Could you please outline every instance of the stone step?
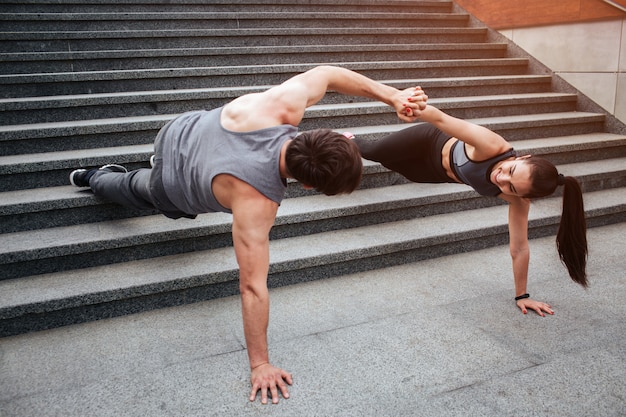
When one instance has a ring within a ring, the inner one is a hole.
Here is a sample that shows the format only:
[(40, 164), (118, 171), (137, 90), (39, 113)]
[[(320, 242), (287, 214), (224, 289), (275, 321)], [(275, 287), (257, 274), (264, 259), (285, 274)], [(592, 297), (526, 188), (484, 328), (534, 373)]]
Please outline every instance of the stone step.
[(507, 43), (487, 43), (411, 44), (372, 44), (320, 45), (235, 47), (160, 49), (36, 52), (0, 53), (0, 74), (15, 74), (94, 71), (222, 66), (268, 65), (279, 63), (283, 64), (360, 62), (409, 60), (474, 59), (505, 58), (507, 49)]
[[(153, 2), (122, 0), (57, 0), (53, 2), (42, 0), (21, 0), (17, 2), (0, 4), (0, 13), (125, 13), (140, 12), (145, 13), (166, 12), (170, 13), (177, 12), (248, 12), (261, 6), (258, 0), (212, 0), (208, 2), (204, 0), (169, 0), (165, 2)], [(446, 13), (452, 9), (452, 1), (440, 0), (425, 1), (421, 0), (389, 0), (382, 3), (378, 0), (341, 1), (333, 0), (309, 0), (305, 2), (297, 0), (280, 0), (262, 4), (262, 10), (277, 12), (334, 12), (362, 10), (383, 12), (402, 11), (409, 13), (427, 12), (434, 13)]]
[(216, 12), (185, 12), (178, 12), (74, 13), (0, 13), (0, 22), (3, 31), (16, 32), (83, 31), (87, 32), (136, 30), (165, 31), (172, 30), (277, 28), (290, 29), (306, 27), (327, 28), (348, 27), (352, 28), (385, 27), (399, 28), (404, 27), (466, 27), (470, 16), (464, 13), (411, 13), (403, 11), (391, 12), (370, 12), (366, 11), (334, 12), (323, 11), (315, 12), (282, 12), (260, 11)]
[[(76, 168), (87, 168), (98, 167), (113, 162), (125, 165), (130, 169), (148, 166), (148, 161), (153, 151), (153, 135), (147, 144), (72, 150), (64, 151), (0, 156), (0, 190), (9, 191), (24, 189), (66, 185), (68, 172)], [(605, 118), (603, 114), (579, 112), (561, 112), (559, 113), (529, 114), (509, 116), (485, 117), (468, 120), (488, 127), (502, 134), (509, 140), (540, 138), (544, 137), (594, 133), (602, 130)], [(349, 131), (357, 135), (370, 138), (384, 135), (407, 127), (407, 124), (393, 124), (391, 120), (396, 114), (388, 113), (382, 114), (388, 124), (382, 125), (351, 125), (357, 116), (360, 123), (366, 118), (377, 121), (377, 114), (364, 116), (369, 105), (362, 104), (353, 106), (345, 106), (341, 109), (334, 107), (332, 111), (322, 106), (311, 107), (306, 113), (304, 122), (300, 125), (304, 131), (308, 128), (323, 127), (334, 128), (339, 131)], [(471, 112), (480, 115), (480, 108), (466, 109), (450, 109), (449, 113), (455, 115), (459, 112)], [(390, 112), (389, 108), (381, 109), (377, 103), (370, 104), (372, 111)], [(165, 114), (161, 120), (163, 125), (174, 116)], [(333, 123), (323, 124), (329, 121), (318, 118), (332, 115)], [(146, 123), (156, 123), (156, 118), (148, 118)], [(483, 114), (490, 112), (490, 107), (485, 107)], [(146, 120), (133, 118), (134, 122)], [(133, 126), (136, 131), (141, 126)], [(464, 105), (472, 105), (468, 101)]]
[[(221, 213), (211, 213), (192, 220), (183, 219), (174, 221), (159, 215), (89, 224), (88, 219), (82, 219), (85, 224), (24, 232), (3, 234), (3, 247), (0, 251), (0, 277), (6, 279), (24, 276), (23, 268), (41, 273), (79, 268), (84, 264), (106, 264), (169, 254), (230, 246), (231, 215)], [(454, 184), (450, 187), (441, 188), (439, 193), (453, 193), (449, 196), (433, 196), (425, 186), (399, 187), (376, 192), (380, 189), (358, 190), (352, 197), (328, 198), (320, 194), (283, 200), (272, 234), (272, 238), (282, 238), (304, 233), (308, 234), (381, 222), (390, 217), (415, 215), (411, 206), (418, 207), (437, 204), (439, 198), (448, 203), (439, 208), (430, 208), (430, 210), (445, 210), (451, 207), (449, 202), (460, 199), (468, 193), (458, 195), (458, 191), (469, 191), (465, 186)]]
[[(129, 209), (98, 198), (86, 189), (79, 189), (70, 185), (52, 187), (28, 189), (0, 193), (0, 233), (5, 233), (72, 225), (88, 222), (92, 223), (155, 214), (149, 211), (141, 211)], [(399, 176), (386, 170), (378, 164), (364, 159), (364, 171), (360, 188), (365, 189), (398, 182)], [(316, 195), (315, 191), (305, 189), (294, 180), (288, 180), (285, 198), (293, 198), (305, 196)]]
[[(96, 198), (89, 192), (82, 192), (71, 185), (11, 191), (0, 193), (0, 233), (8, 233), (47, 228), (119, 219), (151, 214), (128, 209)], [(556, 164), (568, 164), (609, 159), (613, 161), (606, 167), (609, 171), (592, 176), (592, 172), (582, 169), (586, 167), (596, 167), (596, 162), (578, 166), (586, 176), (584, 180), (588, 190), (597, 190), (602, 184), (606, 184), (611, 188), (617, 187), (624, 180), (614, 174), (617, 170), (613, 163), (626, 156), (626, 136), (606, 133), (591, 134), (517, 141), (514, 145), (519, 155), (529, 154), (546, 157)], [(365, 189), (384, 186), (403, 182), (400, 176), (390, 172), (373, 162), (365, 160), (364, 165), (364, 175), (360, 188)], [(302, 197), (314, 193), (304, 191), (300, 185), (295, 182), (289, 182), (286, 198)]]
[[(222, 89), (218, 88), (180, 91), (146, 92), (70, 96), (0, 100), (0, 109), (5, 117), (21, 122), (13, 125), (0, 126), (0, 156), (34, 152), (44, 152), (101, 147), (104, 142), (110, 146), (118, 146), (147, 143), (151, 143), (157, 130), (164, 124), (168, 114), (147, 115), (165, 103), (171, 102), (182, 103), (178, 110), (209, 108), (222, 104), (243, 94), (265, 90), (268, 86)], [(496, 90), (502, 95), (548, 92), (551, 78), (547, 76), (506, 76), (500, 77), (457, 78), (413, 80), (387, 80), (382, 82), (400, 88), (420, 84), (431, 96), (442, 98), (476, 96), (491, 90)], [(140, 117), (112, 119), (86, 120), (41, 123), (39, 113), (71, 111), (79, 112), (84, 106), (103, 108), (108, 105), (125, 108), (145, 105), (152, 108)], [(330, 93), (321, 103), (362, 102), (362, 98), (348, 98), (342, 95)], [(202, 106), (207, 100), (211, 105)]]
[[(32, 123), (49, 123), (82, 120), (119, 118), (155, 114), (178, 114), (192, 110), (217, 108), (231, 101), (233, 97), (225, 97), (218, 92), (214, 95), (209, 95), (192, 100), (170, 100), (168, 96), (164, 95), (161, 102), (132, 102), (132, 96), (118, 96), (116, 100), (106, 100), (111, 97), (97, 97), (91, 100), (87, 98), (73, 96), (64, 101), (62, 97), (38, 101), (32, 100), (5, 106), (5, 110), (11, 107), (20, 109), (15, 111), (4, 111), (2, 121), (8, 125), (20, 125)], [(432, 103), (449, 112), (456, 112), (457, 117), (469, 118), (485, 116), (486, 108), (492, 108), (491, 112), (505, 116), (520, 114), (551, 112), (563, 112), (575, 110), (577, 98), (575, 94), (544, 92), (539, 93), (529, 93), (440, 98), (430, 99)], [(324, 109), (335, 113), (324, 115), (323, 123), (329, 127), (341, 127), (355, 124), (352, 120), (339, 120), (346, 117), (360, 116), (360, 123), (371, 124), (395, 123), (397, 118), (391, 108), (379, 102), (366, 101), (334, 94), (334, 101), (342, 101), (338, 103), (331, 102), (332, 97), (308, 112), (312, 117), (306, 118), (300, 128), (305, 130), (317, 127), (317, 122), (310, 122), (320, 116), (314, 112)], [(32, 104), (31, 109), (20, 108), (20, 104)], [(485, 87), (484, 92), (488, 93), (492, 90)], [(123, 103), (124, 98), (130, 99)]]
[[(103, 71), (0, 75), (1, 98), (30, 97), (140, 91), (155, 91), (206, 88), (223, 88), (256, 85), (263, 86), (279, 84), (291, 77), (314, 67), (320, 64), (278, 64), (276, 65), (262, 65), (160, 69)], [(424, 79), (442, 77), (470, 77), (524, 75), (528, 72), (528, 58), (502, 58), (500, 59), (471, 59), (394, 61), (390, 62), (356, 62), (344, 63), (340, 65), (376, 80), (395, 79)]]
[[(45, 135), (52, 143), (61, 130), (67, 131), (76, 129), (75, 123), (64, 123), (56, 124), (50, 120), (62, 121), (100, 119), (120, 116), (180, 113), (186, 111), (204, 108), (208, 109), (218, 107), (244, 94), (263, 91), (272, 86), (259, 85), (254, 87), (207, 88), (180, 90), (140, 91), (132, 92), (110, 93), (0, 99), (0, 108), (5, 126), (0, 126), (0, 140), (4, 145), (0, 150), (0, 154), (11, 154), (16, 153), (8, 142), (20, 139), (28, 140), (30, 136), (41, 137), (43, 129), (50, 129), (55, 131)], [(430, 96), (437, 98), (446, 98), (485, 95), (496, 92), (500, 95), (540, 93), (550, 92), (551, 77), (538, 75), (497, 76), (381, 80), (382, 83), (401, 89), (420, 84)], [(330, 92), (319, 103), (323, 104), (370, 101), (360, 97), (350, 97)], [(36, 147), (29, 147), (44, 151), (52, 145), (39, 142)], [(60, 143), (55, 143), (53, 149), (59, 150)]]
[[(569, 112), (543, 113), (539, 114), (533, 113), (519, 115), (467, 118), (470, 122), (484, 126), (500, 134), (509, 141), (515, 141), (525, 139), (544, 138), (556, 136), (565, 136), (603, 132), (606, 115), (599, 113), (573, 111)], [(358, 136), (379, 137), (406, 128), (406, 123), (373, 126), (367, 126), (361, 125), (343, 128)], [(458, 114), (455, 108), (446, 109), (446, 113), (454, 115)], [(463, 105), (458, 111), (461, 112), (465, 111)], [(462, 102), (467, 104), (467, 99)]]
[[(173, 221), (160, 215), (140, 217), (92, 223), (90, 218), (81, 218), (82, 224), (76, 225), (3, 234), (3, 246), (0, 250), (0, 277), (4, 279), (16, 278), (32, 274), (75, 269), (88, 265), (101, 265), (231, 245), (230, 234), (231, 215), (221, 214), (200, 216), (201, 221), (187, 220)], [(387, 222), (418, 216), (428, 216), (451, 211), (461, 211), (499, 203), (498, 199), (481, 198), (467, 186), (454, 184), (435, 185), (429, 184), (405, 184), (408, 186), (387, 190), (380, 187), (358, 191), (352, 196), (346, 196), (336, 199), (318, 195), (285, 199), (272, 232), (273, 239)], [(586, 191), (596, 191), (613, 187), (626, 187), (626, 157), (557, 166), (560, 172), (577, 177)], [(374, 211), (370, 203), (379, 199), (385, 199)], [(443, 202), (439, 194), (431, 195), (430, 190), (447, 195)], [(302, 211), (295, 214), (289, 210), (297, 206)], [(285, 213), (290, 213), (295, 217), (283, 217)]]
[(465, 43), (482, 42), (486, 40), (487, 29), (482, 27), (454, 28), (387, 28), (383, 27), (355, 28), (346, 27), (336, 28), (313, 28), (296, 28), (285, 30), (281, 28), (255, 29), (206, 29), (159, 31), (147, 30), (99, 31), (66, 32), (62, 31), (36, 32), (0, 32), (0, 51), (13, 53), (36, 52), (119, 50), (188, 48), (304, 45), (335, 44), (339, 45), (360, 44), (374, 44)]
[[(49, 328), (236, 294), (238, 290), (238, 270), (232, 248), (225, 247), (155, 258), (0, 281), (0, 315), (2, 336)], [(501, 205), (479, 209), (414, 218), (373, 225), (273, 240), (270, 245), (272, 256), (268, 284), (274, 287), (360, 271), (386, 267), (454, 253), (469, 251), (506, 243), (508, 238), (507, 208)], [(588, 226), (592, 227), (626, 221), (626, 188), (586, 193), (585, 198)], [(536, 200), (531, 209), (529, 223), (529, 236), (533, 238), (554, 234), (561, 210), (561, 198)], [(420, 184), (410, 184), (419, 189)]]

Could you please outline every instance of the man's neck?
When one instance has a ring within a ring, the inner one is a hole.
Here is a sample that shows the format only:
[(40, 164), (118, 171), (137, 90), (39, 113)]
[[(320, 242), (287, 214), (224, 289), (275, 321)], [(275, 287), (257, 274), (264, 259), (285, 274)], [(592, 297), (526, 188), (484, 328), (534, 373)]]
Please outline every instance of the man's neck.
[(293, 178), (291, 174), (289, 172), (286, 166), (286, 163), (285, 156), (288, 145), (290, 144), (292, 140), (287, 140), (283, 145), (281, 148), (280, 152), (279, 165), (279, 170), (281, 178)]

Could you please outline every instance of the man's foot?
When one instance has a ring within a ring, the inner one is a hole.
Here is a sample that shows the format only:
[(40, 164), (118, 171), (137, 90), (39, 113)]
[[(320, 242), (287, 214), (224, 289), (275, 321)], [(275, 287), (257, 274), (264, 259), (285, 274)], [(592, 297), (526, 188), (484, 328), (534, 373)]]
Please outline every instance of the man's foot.
[[(69, 179), (71, 184), (78, 187), (89, 187), (89, 182), (94, 173), (99, 170), (93, 169), (88, 170), (86, 169), (76, 169), (70, 173)], [(126, 168), (120, 165), (114, 164), (107, 164), (98, 169), (110, 172), (117, 172), (124, 173), (128, 172)]]
[(77, 169), (70, 173), (69, 178), (71, 184), (78, 187), (89, 187), (89, 180), (93, 174), (97, 170)]

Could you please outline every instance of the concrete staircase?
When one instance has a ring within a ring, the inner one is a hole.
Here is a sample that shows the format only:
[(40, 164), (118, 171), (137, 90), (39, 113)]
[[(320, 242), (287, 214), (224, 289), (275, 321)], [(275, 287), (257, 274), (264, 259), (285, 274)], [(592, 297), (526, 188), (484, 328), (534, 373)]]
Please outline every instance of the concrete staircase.
[[(192, 109), (216, 107), (246, 92), (263, 90), (319, 63), (338, 64), (399, 88), (420, 84), (431, 97), (430, 102), (448, 113), (491, 127), (513, 142), (518, 152), (545, 155), (565, 174), (577, 176), (584, 185), (589, 227), (626, 221), (626, 127), (503, 38), (482, 25), (450, 1), (364, 0), (276, 0), (265, 2), (249, 0), (166, 0), (147, 3), (131, 0), (25, 0), (0, 4), (0, 240), (0, 336), (5, 336), (235, 294), (238, 290), (237, 269), (230, 238), (231, 216), (220, 213), (173, 221), (157, 214), (123, 209), (68, 185), (68, 173), (76, 167), (96, 167), (113, 161), (134, 168), (148, 165), (154, 135), (173, 115)], [(272, 232), (270, 286), (279, 286), (473, 250), (507, 242), (507, 209), (495, 199), (481, 198), (466, 186), (410, 184), (376, 164), (367, 162), (362, 187), (349, 196), (327, 197), (305, 191), (292, 182)], [(385, 104), (332, 94), (307, 112), (300, 129), (327, 127), (373, 139), (404, 127)], [(537, 201), (531, 209), (530, 237), (554, 235), (562, 203), (557, 196)]]

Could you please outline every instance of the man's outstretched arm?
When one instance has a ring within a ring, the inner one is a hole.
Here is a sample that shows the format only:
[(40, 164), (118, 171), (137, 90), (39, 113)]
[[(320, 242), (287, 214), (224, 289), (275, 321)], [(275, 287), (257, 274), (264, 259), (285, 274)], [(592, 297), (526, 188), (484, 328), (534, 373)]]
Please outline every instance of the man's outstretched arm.
[[(399, 118), (406, 122), (412, 122), (418, 119), (406, 108), (418, 110), (425, 107), (427, 98), (420, 87), (413, 87), (402, 90), (380, 83), (356, 72), (341, 67), (329, 66), (319, 66), (291, 78), (280, 85), (270, 89), (266, 93), (280, 99), (287, 110), (283, 116), (287, 119), (283, 122), (296, 126), (300, 123), (306, 108), (319, 102), (328, 91), (335, 91), (342, 94), (370, 98), (383, 102), (394, 108)], [(412, 101), (406, 100), (412, 96)]]
[(306, 108), (319, 102), (328, 91), (334, 91), (347, 95), (366, 97), (384, 102), (394, 108), (399, 118), (406, 122), (413, 122), (418, 119), (414, 114), (425, 108), (427, 97), (419, 87), (413, 87), (402, 90), (380, 83), (348, 69), (331, 66), (319, 66), (295, 76), (282, 83), (263, 92), (244, 95), (234, 100), (225, 106), (222, 115), (221, 122), (226, 129), (237, 131), (247, 131), (285, 124), (298, 126), (303, 118)]
[(273, 403), (278, 403), (279, 393), (285, 398), (289, 397), (287, 385), (292, 383), (292, 376), (286, 371), (272, 365), (269, 358), (267, 338), (267, 331), (269, 320), (269, 294), (267, 286), (267, 276), (269, 269), (269, 232), (274, 222), (278, 205), (265, 197), (245, 183), (235, 180), (233, 190), (234, 195), (230, 201), (233, 212), (232, 236), (236, 256), (239, 267), (243, 325), (250, 365), (252, 390), (249, 399), (253, 401), (260, 390), (262, 403), (267, 403), (270, 394)]

